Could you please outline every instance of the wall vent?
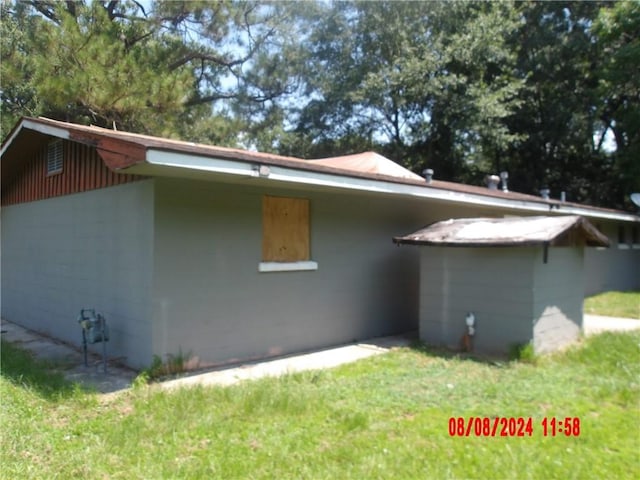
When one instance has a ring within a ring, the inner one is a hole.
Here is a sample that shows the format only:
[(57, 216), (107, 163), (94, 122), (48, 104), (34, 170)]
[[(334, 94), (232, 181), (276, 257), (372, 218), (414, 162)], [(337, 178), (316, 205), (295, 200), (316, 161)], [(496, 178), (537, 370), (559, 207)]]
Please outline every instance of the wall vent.
[(62, 140), (56, 140), (48, 143), (47, 160), (47, 175), (50, 175), (62, 172), (63, 168), (63, 144)]

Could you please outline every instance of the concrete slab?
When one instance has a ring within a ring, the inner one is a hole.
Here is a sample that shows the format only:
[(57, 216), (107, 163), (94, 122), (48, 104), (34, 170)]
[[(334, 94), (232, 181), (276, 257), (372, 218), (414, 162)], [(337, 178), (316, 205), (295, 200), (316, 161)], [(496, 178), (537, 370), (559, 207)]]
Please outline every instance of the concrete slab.
[(384, 353), (395, 347), (408, 346), (412, 340), (411, 336), (392, 336), (373, 339), (363, 343), (359, 343), (298, 355), (272, 360), (247, 364), (232, 368), (228, 368), (180, 378), (160, 383), (161, 387), (170, 389), (178, 387), (198, 385), (230, 385), (241, 381), (266, 377), (280, 376), (285, 374), (330, 368), (372, 356)]

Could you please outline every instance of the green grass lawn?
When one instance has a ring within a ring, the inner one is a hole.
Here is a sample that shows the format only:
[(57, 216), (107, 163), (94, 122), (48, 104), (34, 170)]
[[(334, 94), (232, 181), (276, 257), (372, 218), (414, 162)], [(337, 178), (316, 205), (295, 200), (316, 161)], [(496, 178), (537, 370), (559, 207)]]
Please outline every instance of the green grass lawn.
[(599, 294), (585, 299), (584, 306), (584, 312), (590, 314), (640, 319), (640, 291), (632, 291), (622, 292), (612, 291)]
[[(535, 364), (512, 362), (492, 363), (421, 349), (404, 348), (335, 369), (254, 381), (230, 387), (202, 387), (165, 391), (156, 386), (141, 386), (113, 397), (81, 392), (13, 346), (2, 343), (2, 374), (0, 378), (0, 412), (1, 428), (0, 477), (10, 479), (98, 478), (103, 479), (219, 478), (312, 479), (538, 478), (640, 478), (640, 333), (607, 334), (591, 337), (567, 352), (541, 358)], [(448, 432), (449, 417), (532, 417), (532, 437), (451, 437)], [(579, 417), (579, 436), (543, 436), (542, 419)]]

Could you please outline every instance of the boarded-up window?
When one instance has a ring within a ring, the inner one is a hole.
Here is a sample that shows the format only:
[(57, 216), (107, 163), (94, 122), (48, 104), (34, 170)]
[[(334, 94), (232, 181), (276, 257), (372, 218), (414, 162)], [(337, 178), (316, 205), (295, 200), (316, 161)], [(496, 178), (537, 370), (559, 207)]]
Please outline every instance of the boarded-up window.
[(62, 140), (57, 140), (49, 143), (47, 153), (47, 175), (50, 175), (62, 172), (63, 168), (63, 144)]
[(305, 199), (263, 196), (263, 224), (262, 259), (266, 262), (295, 262), (310, 260), (309, 221), (309, 200)]

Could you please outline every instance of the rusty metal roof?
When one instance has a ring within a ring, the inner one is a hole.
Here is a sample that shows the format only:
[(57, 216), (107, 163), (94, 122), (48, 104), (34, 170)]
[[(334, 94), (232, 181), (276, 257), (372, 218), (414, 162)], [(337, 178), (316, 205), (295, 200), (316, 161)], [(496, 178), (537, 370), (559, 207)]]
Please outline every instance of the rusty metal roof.
[(398, 244), (410, 244), (440, 246), (478, 247), (482, 246), (521, 246), (547, 244), (554, 245), (571, 245), (583, 242), (589, 246), (610, 246), (607, 237), (600, 232), (587, 220), (579, 216), (565, 216), (559, 217), (538, 216), (534, 217), (476, 218), (452, 219), (435, 223), (409, 235), (398, 237), (394, 237), (393, 241)]
[[(188, 155), (206, 159), (220, 159), (251, 164), (261, 164), (283, 167), (314, 175), (323, 174), (368, 181), (386, 182), (385, 187), (399, 193), (412, 189), (410, 195), (438, 197), (453, 201), (468, 201), (475, 204), (486, 202), (492, 206), (513, 207), (530, 211), (559, 210), (569, 213), (640, 222), (640, 217), (622, 211), (550, 199), (511, 191), (491, 190), (485, 187), (435, 180), (428, 184), (420, 176), (400, 175), (400, 169), (409, 172), (395, 163), (398, 168), (390, 169), (392, 161), (371, 152), (359, 155), (313, 160), (214, 146), (107, 129), (93, 126), (86, 126), (43, 118), (24, 117), (7, 137), (1, 147), (2, 161), (1, 189), (6, 187), (24, 166), (24, 160), (54, 136), (94, 147), (109, 169), (118, 173), (135, 173), (143, 175), (153, 175), (144, 168), (149, 165), (148, 153), (154, 150)], [(384, 165), (372, 160), (372, 156), (387, 160)]]
[(374, 152), (364, 152), (359, 154), (341, 156), (312, 160), (308, 160), (313, 164), (318, 165), (322, 165), (365, 173), (385, 175), (393, 177), (416, 180), (422, 183), (426, 182), (423, 178), (389, 159)]

